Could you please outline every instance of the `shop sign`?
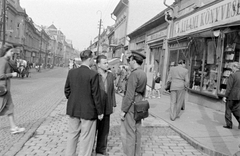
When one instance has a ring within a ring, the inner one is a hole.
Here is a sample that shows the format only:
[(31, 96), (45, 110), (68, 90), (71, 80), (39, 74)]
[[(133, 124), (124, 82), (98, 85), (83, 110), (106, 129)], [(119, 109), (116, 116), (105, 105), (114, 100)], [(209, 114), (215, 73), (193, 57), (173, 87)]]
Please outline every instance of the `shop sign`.
[(182, 48), (186, 48), (188, 44), (186, 43), (188, 42), (181, 42), (179, 43), (169, 44), (169, 48), (172, 49)]
[(215, 26), (229, 23), (239, 21), (240, 15), (240, 0), (225, 0), (205, 9), (193, 14), (174, 23), (174, 28), (173, 37), (186, 35), (186, 34), (197, 31), (201, 30)]
[(167, 29), (161, 31), (159, 31), (153, 34), (147, 36), (147, 42), (149, 42), (149, 41), (161, 38), (167, 36)]
[(136, 38), (136, 42), (140, 42), (145, 40), (145, 35), (143, 35), (141, 36)]

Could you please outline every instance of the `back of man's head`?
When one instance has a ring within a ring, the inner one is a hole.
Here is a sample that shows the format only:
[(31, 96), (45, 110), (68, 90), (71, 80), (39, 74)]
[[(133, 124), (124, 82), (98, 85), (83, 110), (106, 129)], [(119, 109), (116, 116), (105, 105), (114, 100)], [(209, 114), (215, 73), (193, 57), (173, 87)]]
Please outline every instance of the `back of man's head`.
[(93, 52), (90, 50), (84, 50), (84, 51), (80, 53), (80, 57), (83, 62), (87, 60), (88, 59), (93, 57)]
[(179, 60), (178, 64), (182, 64), (181, 65), (185, 64), (185, 60)]

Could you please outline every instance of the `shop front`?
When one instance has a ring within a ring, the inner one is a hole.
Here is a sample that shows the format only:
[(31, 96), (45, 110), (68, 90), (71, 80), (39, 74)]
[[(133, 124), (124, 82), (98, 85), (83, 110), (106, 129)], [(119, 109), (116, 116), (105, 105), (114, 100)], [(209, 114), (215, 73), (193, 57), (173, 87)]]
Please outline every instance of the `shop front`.
[[(239, 27), (240, 23), (239, 21), (240, 13), (240, 4), (233, 0), (226, 0), (219, 3), (211, 4), (199, 11), (179, 20), (174, 23), (173, 36), (170, 41), (177, 41), (179, 47), (173, 45), (175, 43), (169, 43), (169, 51), (170, 53), (169, 62), (176, 62), (180, 59), (185, 58), (189, 67), (189, 78), (190, 80), (188, 92), (189, 91), (188, 101), (191, 102), (206, 106), (216, 110), (225, 111), (224, 103), (221, 101), (226, 91), (226, 86), (229, 76), (232, 72), (232, 66), (233, 62), (240, 62), (239, 52), (240, 54), (240, 31)], [(182, 39), (186, 38), (182, 43)]]
[(189, 62), (190, 64), (189, 57), (189, 52), (188, 48), (189, 44), (188, 45), (189, 41), (188, 38), (178, 38), (180, 39), (175, 39), (169, 40), (168, 46), (169, 52), (169, 57), (167, 63), (167, 68), (166, 77), (168, 77), (168, 72), (169, 74), (170, 67), (175, 66), (178, 64), (179, 60), (185, 60), (187, 68), (189, 68)]
[(153, 82), (156, 74), (159, 73), (161, 77), (163, 75), (163, 71), (165, 55), (164, 42), (166, 39), (167, 33), (167, 29), (165, 28), (157, 31), (153, 32), (151, 30), (147, 33), (146, 42), (148, 48), (149, 54), (147, 58), (148, 67), (147, 71), (148, 75), (148, 83), (151, 87), (155, 84)]

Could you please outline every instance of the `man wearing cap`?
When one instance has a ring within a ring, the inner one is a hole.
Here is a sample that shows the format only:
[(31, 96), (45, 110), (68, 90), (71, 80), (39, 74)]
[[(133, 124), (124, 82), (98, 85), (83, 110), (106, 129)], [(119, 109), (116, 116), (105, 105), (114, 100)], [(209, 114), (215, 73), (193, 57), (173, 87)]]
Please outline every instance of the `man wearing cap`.
[(146, 74), (141, 67), (143, 61), (146, 57), (142, 54), (141, 53), (136, 51), (132, 51), (132, 55), (128, 59), (130, 67), (132, 68), (132, 71), (128, 79), (126, 91), (126, 93), (123, 98), (122, 102), (121, 113), (121, 136), (123, 147), (123, 152), (128, 156), (140, 156), (141, 138), (141, 120), (139, 121), (135, 121), (134, 118), (134, 107), (132, 104), (133, 100), (137, 102), (142, 100), (145, 94), (146, 87), (147, 81), (147, 76)]

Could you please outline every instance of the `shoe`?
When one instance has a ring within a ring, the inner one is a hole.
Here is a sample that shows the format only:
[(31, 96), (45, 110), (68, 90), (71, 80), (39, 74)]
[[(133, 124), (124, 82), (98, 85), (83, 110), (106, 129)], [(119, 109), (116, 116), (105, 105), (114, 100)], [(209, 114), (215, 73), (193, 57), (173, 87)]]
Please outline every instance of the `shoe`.
[(14, 134), (21, 133), (25, 131), (25, 128), (16, 127), (11, 129), (11, 133)]
[(223, 126), (223, 128), (232, 129), (232, 126)]
[(186, 109), (182, 107), (181, 110), (185, 110)]

